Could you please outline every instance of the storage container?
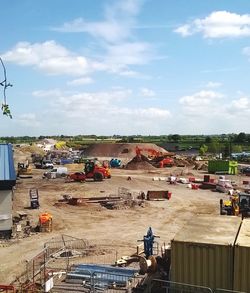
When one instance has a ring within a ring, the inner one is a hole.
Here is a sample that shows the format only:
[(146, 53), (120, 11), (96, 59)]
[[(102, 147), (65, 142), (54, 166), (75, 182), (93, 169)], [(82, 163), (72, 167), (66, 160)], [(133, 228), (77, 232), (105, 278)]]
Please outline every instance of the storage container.
[(236, 161), (218, 160), (209, 160), (208, 163), (208, 172), (211, 173), (218, 173), (233, 174), (237, 174), (237, 170), (238, 164)]
[(235, 246), (234, 261), (234, 289), (235, 291), (246, 292), (250, 292), (250, 218), (243, 220), (236, 242)]
[(233, 252), (235, 240), (240, 227), (241, 219), (238, 217), (230, 216), (232, 217), (209, 215), (198, 215), (188, 222), (175, 236), (171, 243), (171, 268), (170, 277), (171, 281), (189, 284), (193, 285), (209, 287), (213, 289), (219, 288), (232, 290), (233, 286)]

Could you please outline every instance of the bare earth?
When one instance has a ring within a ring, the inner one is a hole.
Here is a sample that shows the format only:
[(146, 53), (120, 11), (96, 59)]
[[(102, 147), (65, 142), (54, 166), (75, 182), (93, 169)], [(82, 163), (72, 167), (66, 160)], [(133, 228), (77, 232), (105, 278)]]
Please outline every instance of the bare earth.
[[(219, 198), (227, 198), (227, 195), (205, 190), (191, 190), (182, 184), (172, 185), (163, 181), (153, 181), (152, 178), (158, 176), (167, 176), (171, 173), (180, 174), (184, 170), (186, 175), (192, 173), (198, 177), (203, 178), (204, 173), (200, 171), (189, 170), (175, 167), (170, 169), (156, 169), (152, 171), (138, 170), (112, 169), (112, 178), (101, 182), (90, 181), (83, 183), (65, 183), (65, 179), (42, 179), (43, 170), (33, 170), (33, 179), (24, 179), (18, 180), (14, 194), (14, 211), (26, 211), (30, 217), (32, 226), (38, 224), (38, 215), (43, 212), (50, 212), (53, 216), (53, 233), (38, 233), (16, 241), (11, 245), (4, 247), (0, 247), (0, 283), (12, 282), (16, 275), (22, 272), (25, 267), (25, 261), (28, 260), (42, 249), (45, 241), (62, 234), (88, 239), (92, 243), (102, 243), (129, 246), (135, 248), (137, 244), (137, 240), (142, 238), (150, 225), (153, 229), (154, 233), (160, 236), (160, 241), (168, 243), (189, 219), (200, 213), (219, 214)], [(159, 201), (149, 202), (143, 207), (119, 210), (109, 210), (97, 205), (79, 206), (71, 206), (57, 202), (64, 194), (79, 197), (101, 196), (113, 194), (117, 194), (119, 187), (125, 187), (132, 191), (167, 190), (172, 191), (172, 198), (168, 201)], [(28, 210), (29, 204), (29, 190), (32, 186), (38, 188), (41, 206), (39, 210)], [(73, 165), (72, 171), (81, 171), (82, 165)], [(234, 180), (238, 183), (242, 182), (243, 177), (235, 176)], [(126, 180), (129, 175), (133, 179), (130, 181)]]

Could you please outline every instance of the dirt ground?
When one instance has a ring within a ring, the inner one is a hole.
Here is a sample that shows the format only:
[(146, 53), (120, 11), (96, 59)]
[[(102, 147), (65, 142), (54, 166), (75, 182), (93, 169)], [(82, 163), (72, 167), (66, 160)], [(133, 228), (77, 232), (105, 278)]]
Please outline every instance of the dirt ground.
[[(190, 190), (183, 184), (171, 185), (164, 181), (152, 181), (153, 177), (159, 176), (163, 177), (172, 174), (184, 174), (183, 177), (188, 177), (192, 174), (199, 178), (203, 178), (204, 172), (175, 167), (176, 168), (158, 169), (152, 171), (138, 170), (112, 169), (112, 178), (101, 182), (90, 181), (83, 183), (76, 182), (66, 183), (64, 179), (42, 179), (43, 170), (33, 169), (33, 178), (18, 180), (14, 192), (14, 200), (13, 204), (14, 214), (18, 211), (25, 211), (29, 216), (32, 226), (37, 226), (39, 213), (48, 212), (53, 215), (53, 233), (37, 233), (23, 239), (13, 240), (12, 244), (0, 248), (0, 283), (8, 283), (24, 270), (26, 261), (33, 257), (43, 248), (44, 242), (54, 237), (64, 234), (80, 238), (88, 239), (92, 243), (99, 244), (103, 243), (130, 247), (135, 249), (139, 239), (143, 238), (149, 226), (151, 226), (155, 235), (159, 235), (161, 243), (168, 243), (190, 218), (202, 213), (219, 215), (219, 198), (227, 198), (227, 195), (207, 190)], [(65, 204), (57, 204), (64, 194), (79, 197), (102, 196), (118, 193), (118, 187), (125, 187), (134, 192), (153, 190), (168, 190), (172, 192), (172, 198), (168, 201), (149, 201), (145, 206), (119, 210), (109, 210), (98, 205), (78, 206), (72, 206)], [(29, 210), (29, 189), (34, 187), (38, 188), (40, 197), (40, 210)], [(82, 165), (73, 165), (70, 171), (82, 171)], [(240, 176), (234, 176), (235, 183), (241, 183), (244, 178)], [(129, 175), (131, 180), (126, 180)], [(218, 176), (210, 176), (214, 179)]]

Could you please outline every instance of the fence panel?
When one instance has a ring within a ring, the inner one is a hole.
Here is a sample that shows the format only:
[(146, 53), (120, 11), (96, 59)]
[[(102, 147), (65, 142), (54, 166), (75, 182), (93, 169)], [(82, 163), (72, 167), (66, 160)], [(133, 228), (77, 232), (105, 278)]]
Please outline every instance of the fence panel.
[(151, 287), (150, 285), (149, 290), (147, 293), (214, 293), (211, 288), (201, 286), (197, 286), (193, 285), (168, 281), (158, 279), (154, 279), (151, 283)]

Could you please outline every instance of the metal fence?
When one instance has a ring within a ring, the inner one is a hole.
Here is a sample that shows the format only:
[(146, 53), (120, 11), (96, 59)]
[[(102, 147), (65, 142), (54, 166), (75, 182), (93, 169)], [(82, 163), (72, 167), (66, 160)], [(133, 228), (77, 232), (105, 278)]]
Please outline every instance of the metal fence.
[(248, 292), (236, 291), (229, 290), (223, 289), (217, 289), (216, 288), (215, 293), (246, 293)]
[(202, 286), (198, 286), (187, 284), (169, 281), (162, 280), (158, 279), (154, 279), (151, 283), (151, 286), (149, 286), (149, 291), (146, 293), (215, 293), (210, 288)]
[(132, 292), (132, 288), (136, 287), (136, 286), (141, 280), (141, 276), (130, 275), (123, 273), (102, 272), (98, 271), (94, 272), (93, 271), (83, 270), (80, 274), (75, 272), (71, 272), (67, 274), (66, 282), (62, 282), (61, 284), (57, 284), (54, 288), (55, 292), (59, 292), (60, 288), (65, 290), (67, 287), (67, 291), (99, 293), (99, 292), (112, 293), (128, 292)]

